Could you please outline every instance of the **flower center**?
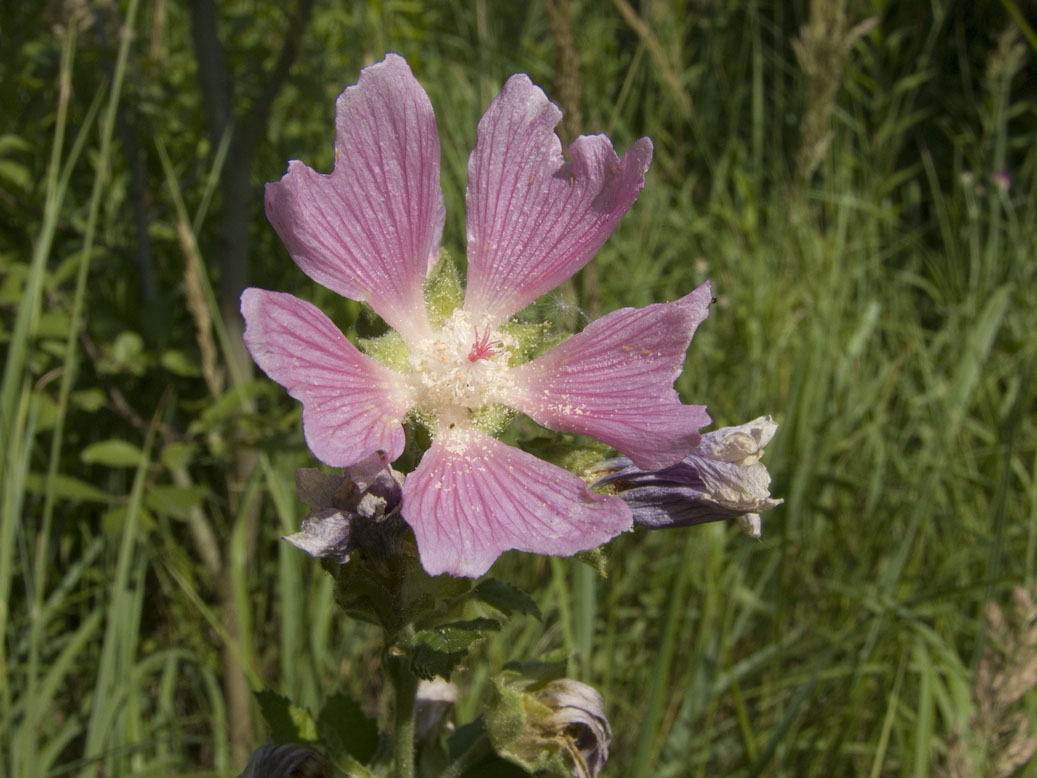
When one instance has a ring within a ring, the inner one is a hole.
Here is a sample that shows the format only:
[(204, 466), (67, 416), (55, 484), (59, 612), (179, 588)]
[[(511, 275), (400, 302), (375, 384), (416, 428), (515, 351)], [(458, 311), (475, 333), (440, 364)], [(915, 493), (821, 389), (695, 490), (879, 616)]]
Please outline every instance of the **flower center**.
[(514, 339), (505, 333), (493, 330), (488, 322), (478, 322), (466, 311), (458, 308), (446, 321), (439, 332), (419, 343), (411, 352), (411, 364), (418, 401), (417, 405), (423, 410), (452, 416), (463, 409), (477, 409), (500, 403), (510, 383), (508, 364), (511, 357)]

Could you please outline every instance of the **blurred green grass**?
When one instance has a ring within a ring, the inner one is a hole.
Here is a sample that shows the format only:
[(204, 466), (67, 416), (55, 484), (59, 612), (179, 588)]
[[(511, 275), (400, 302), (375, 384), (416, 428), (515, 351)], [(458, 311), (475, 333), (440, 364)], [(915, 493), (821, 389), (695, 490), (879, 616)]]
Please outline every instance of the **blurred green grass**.
[[(997, 774), (993, 719), (1035, 718), (1033, 689), (995, 705), (978, 680), (984, 653), (1011, 642), (984, 619), (985, 602), (1009, 603), (1013, 585), (1033, 586), (1037, 541), (1037, 419), (1032, 382), (1037, 341), (1037, 157), (1033, 52), (1014, 3), (665, 2), (380, 2), (314, 5), (293, 68), (273, 101), (250, 165), (253, 196), (293, 158), (330, 170), (334, 96), (388, 49), (406, 55), (437, 109), (448, 214), (445, 247), (463, 255), (465, 166), (479, 116), (508, 74), (524, 70), (581, 123), (570, 132), (608, 132), (619, 149), (648, 134), (656, 152), (644, 193), (587, 272), (540, 304), (546, 313), (584, 320), (617, 307), (675, 298), (709, 278), (719, 302), (696, 336), (678, 386), (686, 402), (707, 403), (717, 426), (771, 412), (782, 425), (765, 458), (785, 505), (766, 517), (760, 543), (723, 526), (620, 537), (609, 546), (610, 578), (601, 580), (579, 562), (507, 554), (494, 573), (529, 587), (546, 613), (545, 624), (519, 623), (485, 644), (460, 679), (460, 720), (475, 716), (490, 673), (514, 657), (566, 649), (577, 677), (603, 690), (615, 733), (608, 776)], [(302, 443), (297, 407), (271, 382), (234, 373), (234, 325), (219, 312), (228, 277), (223, 179), (241, 149), (211, 129), (188, 8), (155, 0), (141, 4), (5, 7), (0, 84), (0, 338), (5, 352), (0, 449), (0, 773), (18, 775), (236, 775), (243, 749), (266, 738), (247, 689), (268, 686), (313, 709), (341, 688), (372, 704), (379, 690), (376, 635), (335, 617), (329, 580), (303, 555), (277, 539), (300, 520), (291, 473), (312, 462)], [(218, 12), (235, 132), (248, 127), (298, 6), (230, 0)], [(248, 234), (250, 283), (311, 298), (350, 328), (360, 307), (313, 285), (292, 264), (253, 200)]]

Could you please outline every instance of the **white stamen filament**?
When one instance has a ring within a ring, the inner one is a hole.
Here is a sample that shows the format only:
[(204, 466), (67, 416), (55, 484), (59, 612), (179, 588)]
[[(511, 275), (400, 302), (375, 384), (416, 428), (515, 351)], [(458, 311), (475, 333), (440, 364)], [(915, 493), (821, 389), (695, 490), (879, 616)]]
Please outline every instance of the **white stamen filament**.
[(464, 410), (481, 408), (499, 403), (505, 398), (511, 381), (508, 364), (516, 344), (511, 336), (493, 329), (488, 321), (474, 321), (470, 313), (458, 308), (446, 321), (440, 331), (420, 342), (411, 351), (412, 380), (418, 407), (442, 417), (464, 417)]

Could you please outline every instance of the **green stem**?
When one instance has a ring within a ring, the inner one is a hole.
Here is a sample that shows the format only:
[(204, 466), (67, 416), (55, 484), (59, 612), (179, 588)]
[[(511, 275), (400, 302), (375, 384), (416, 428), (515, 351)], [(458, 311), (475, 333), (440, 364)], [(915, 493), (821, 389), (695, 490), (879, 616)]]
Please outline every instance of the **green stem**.
[[(395, 719), (394, 748), (395, 778), (415, 778), (414, 746), (415, 718), (416, 698), (419, 680), (410, 670), (407, 654), (413, 637), (413, 628), (409, 625), (403, 629), (391, 648), (387, 659), (387, 663), (395, 694)], [(392, 650), (405, 647), (403, 655), (394, 656)]]
[(488, 737), (484, 735), (476, 740), (468, 750), (463, 753), (447, 766), (444, 771), (440, 774), (440, 778), (459, 778), (493, 751)]

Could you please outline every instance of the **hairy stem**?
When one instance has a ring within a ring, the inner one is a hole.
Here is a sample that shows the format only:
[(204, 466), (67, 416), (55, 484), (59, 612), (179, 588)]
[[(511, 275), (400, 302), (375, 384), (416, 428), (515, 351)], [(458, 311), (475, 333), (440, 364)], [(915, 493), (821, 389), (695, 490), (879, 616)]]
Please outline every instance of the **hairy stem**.
[(387, 669), (392, 681), (395, 696), (394, 705), (395, 728), (394, 733), (394, 778), (413, 778), (415, 774), (415, 749), (414, 744), (416, 699), (419, 680), (410, 669), (408, 660), (410, 644), (413, 637), (413, 627), (408, 625), (401, 631), (393, 645), (388, 648), (386, 659)]

